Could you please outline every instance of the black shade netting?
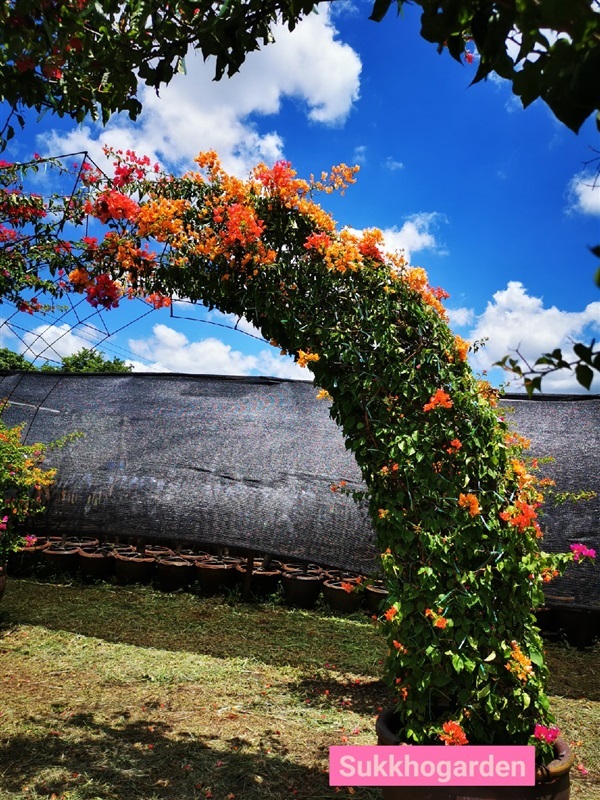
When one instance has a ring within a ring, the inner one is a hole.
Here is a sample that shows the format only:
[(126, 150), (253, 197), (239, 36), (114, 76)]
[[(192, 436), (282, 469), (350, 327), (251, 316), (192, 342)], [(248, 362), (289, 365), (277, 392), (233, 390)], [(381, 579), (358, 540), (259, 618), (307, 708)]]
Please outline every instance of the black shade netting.
[[(316, 389), (312, 383), (267, 378), (145, 374), (103, 375), (5, 373), (0, 376), (0, 395), (11, 400), (4, 419), (11, 425), (24, 420), (26, 441), (47, 442), (77, 430), (85, 435), (62, 450), (52, 451), (46, 463), (59, 469), (44, 522), (47, 532), (186, 542), (243, 549), (369, 573), (377, 568), (374, 534), (366, 512), (347, 495), (331, 491), (331, 485), (345, 480), (350, 491), (364, 488), (357, 464), (345, 447), (341, 431), (329, 416), (327, 403), (316, 399)], [(530, 455), (555, 459), (542, 465), (542, 473), (556, 480), (558, 491), (600, 491), (599, 436), (600, 397), (591, 395), (526, 397), (511, 395), (502, 400), (503, 413), (514, 428), (532, 441)], [(578, 541), (600, 552), (600, 497), (589, 500), (547, 506), (540, 521), (545, 532), (543, 547), (551, 551), (565, 550)], [(600, 609), (600, 566), (570, 567), (566, 576), (548, 586), (549, 594), (579, 608)]]

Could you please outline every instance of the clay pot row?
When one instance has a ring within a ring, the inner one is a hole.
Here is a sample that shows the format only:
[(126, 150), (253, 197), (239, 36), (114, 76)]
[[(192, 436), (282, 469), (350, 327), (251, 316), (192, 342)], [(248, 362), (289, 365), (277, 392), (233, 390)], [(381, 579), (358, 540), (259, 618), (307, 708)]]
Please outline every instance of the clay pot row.
[(240, 587), (245, 596), (264, 597), (276, 593), (281, 585), (286, 604), (302, 608), (314, 608), (322, 593), (327, 604), (338, 612), (356, 612), (365, 604), (371, 613), (378, 613), (385, 591), (377, 586), (365, 586), (362, 576), (337, 570), (325, 570), (316, 564), (288, 563), (256, 558), (252, 560), (252, 573), (247, 577), (247, 559), (212, 556), (205, 552), (181, 550), (177, 553), (164, 546), (146, 546), (142, 554), (129, 545), (100, 545), (93, 538), (73, 537), (61, 538), (51, 537), (47, 539), (38, 539), (34, 546), (24, 548), (16, 554), (11, 563), (11, 573), (16, 574), (30, 573), (34, 567), (45, 569), (49, 573), (78, 574), (85, 580), (115, 580), (120, 584), (146, 583), (155, 582), (164, 592), (197, 588), (203, 595), (212, 595)]

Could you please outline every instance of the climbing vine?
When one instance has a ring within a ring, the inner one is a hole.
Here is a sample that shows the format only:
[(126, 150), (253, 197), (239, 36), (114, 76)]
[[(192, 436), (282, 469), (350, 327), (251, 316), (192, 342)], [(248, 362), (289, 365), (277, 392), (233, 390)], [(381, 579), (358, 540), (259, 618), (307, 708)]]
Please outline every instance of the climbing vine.
[(355, 179), (356, 170), (344, 165), (302, 181), (287, 162), (257, 166), (246, 181), (225, 172), (213, 151), (197, 157), (197, 169), (178, 178), (132, 153), (108, 151), (116, 167), (112, 179), (85, 161), (80, 168), (82, 183), (65, 205), (66, 224), (76, 233), (86, 223), (85, 236), (48, 239), (40, 226), (28, 242), (6, 235), (1, 261), (7, 269), (18, 239), (19, 263), (25, 263), (38, 246), (54, 253), (47, 265), (57, 278), (54, 292), (84, 292), (92, 305), (109, 309), (128, 297), (142, 296), (157, 307), (168, 305), (173, 294), (248, 318), (270, 342), (311, 371), (362, 472), (390, 598), (378, 621), (390, 645), (384, 673), (393, 693), (404, 740), (415, 743), (535, 744), (549, 752), (554, 729), (545, 689), (547, 670), (533, 611), (543, 602), (542, 586), (573, 562), (596, 556), (582, 544), (566, 555), (541, 552), (542, 533), (538, 517), (544, 482), (536, 477), (536, 465), (522, 456), (526, 443), (498, 416), (496, 391), (474, 377), (467, 363), (468, 344), (450, 331), (443, 305), (445, 291), (431, 286), (424, 270), (407, 265), (402, 255), (385, 253), (382, 233), (371, 229), (357, 235), (339, 227), (315, 199), (320, 194), (345, 190)]

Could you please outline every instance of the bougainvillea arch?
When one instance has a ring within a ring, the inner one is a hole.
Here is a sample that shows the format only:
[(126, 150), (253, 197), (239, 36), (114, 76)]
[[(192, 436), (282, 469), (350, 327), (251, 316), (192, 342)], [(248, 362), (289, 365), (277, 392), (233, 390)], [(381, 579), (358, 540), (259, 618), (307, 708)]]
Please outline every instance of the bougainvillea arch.
[(581, 544), (571, 554), (551, 555), (541, 552), (538, 513), (542, 488), (532, 465), (520, 456), (525, 443), (496, 413), (496, 391), (474, 377), (467, 363), (468, 344), (450, 332), (442, 302), (446, 293), (429, 285), (425, 270), (407, 265), (401, 255), (384, 253), (382, 233), (373, 229), (356, 234), (339, 227), (315, 200), (317, 194), (347, 189), (356, 171), (343, 165), (310, 180), (300, 180), (287, 162), (257, 166), (246, 181), (226, 173), (212, 151), (197, 157), (197, 170), (176, 178), (132, 153), (111, 152), (116, 170), (111, 180), (86, 161), (81, 166), (82, 186), (65, 201), (63, 232), (71, 230), (71, 238), (45, 235), (40, 223), (25, 244), (23, 233), (32, 220), (10, 226), (15, 235), (5, 232), (1, 266), (10, 272), (11, 257), (25, 264), (41, 246), (59, 280), (54, 291), (82, 291), (93, 305), (109, 309), (128, 297), (143, 296), (159, 308), (178, 295), (248, 318), (274, 344), (311, 371), (362, 472), (367, 490), (358, 500), (369, 504), (390, 595), (378, 621), (390, 643), (385, 673), (395, 697), (398, 719), (407, 742), (528, 743), (549, 747), (552, 719), (544, 689), (547, 673), (533, 610), (543, 602), (542, 586), (573, 561), (596, 555)]

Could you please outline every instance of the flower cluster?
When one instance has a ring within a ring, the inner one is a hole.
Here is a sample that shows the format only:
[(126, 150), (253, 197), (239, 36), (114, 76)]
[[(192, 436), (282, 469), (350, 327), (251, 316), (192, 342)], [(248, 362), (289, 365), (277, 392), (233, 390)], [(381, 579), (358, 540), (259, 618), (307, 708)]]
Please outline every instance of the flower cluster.
[[(0, 514), (0, 566), (4, 565), (10, 553), (25, 543), (18, 526), (33, 514), (41, 512), (45, 508), (47, 488), (53, 483), (56, 471), (52, 469), (45, 469), (43, 465), (48, 445), (38, 443), (25, 445), (22, 440), (23, 425), (9, 427), (0, 417)], [(2, 411), (6, 409), (6, 401), (3, 402)]]
[(474, 517), (480, 514), (481, 510), (479, 502), (476, 496), (471, 493), (459, 493), (458, 506), (467, 509), (470, 516)]
[(437, 389), (428, 402), (423, 407), (423, 412), (428, 412), (438, 407), (449, 409), (452, 408), (453, 404), (449, 394), (443, 389)]
[(570, 549), (573, 554), (573, 561), (579, 561), (584, 558), (596, 559), (596, 551), (582, 544), (571, 544)]
[(446, 721), (442, 727), (442, 733), (439, 735), (439, 739), (444, 742), (445, 745), (460, 746), (467, 745), (469, 742), (462, 727), (458, 722), (452, 721)]

